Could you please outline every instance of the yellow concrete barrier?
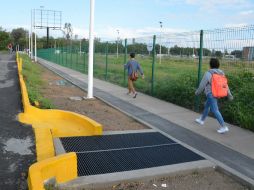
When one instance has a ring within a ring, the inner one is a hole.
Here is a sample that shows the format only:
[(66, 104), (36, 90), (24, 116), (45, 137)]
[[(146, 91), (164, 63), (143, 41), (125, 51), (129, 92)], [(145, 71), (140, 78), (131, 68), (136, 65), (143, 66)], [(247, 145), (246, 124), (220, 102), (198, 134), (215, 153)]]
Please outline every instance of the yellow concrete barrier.
[[(32, 125), (34, 129), (41, 128), (46, 129), (42, 134), (51, 132), (52, 137), (51, 140), (56, 137), (82, 136), (102, 135), (102, 125), (93, 120), (85, 116), (75, 113), (67, 111), (50, 109), (51, 110), (45, 110), (37, 108), (31, 105), (29, 101), (27, 89), (23, 78), (22, 71), (22, 59), (17, 56), (17, 61), (22, 98), (24, 113), (20, 113), (18, 117), (20, 122)], [(50, 151), (47, 153), (44, 148), (40, 146), (40, 143), (36, 144), (37, 156), (37, 160), (41, 160), (52, 157), (52, 153), (53, 147), (46, 149)], [(44, 139), (46, 136), (40, 137), (40, 133), (36, 134), (36, 138)], [(53, 143), (48, 143), (48, 146), (53, 146)]]
[(85, 116), (71, 112), (59, 110), (45, 110), (39, 109), (31, 105), (29, 101), (26, 85), (23, 78), (22, 71), (22, 61), (17, 52), (17, 62), (20, 86), (21, 90), (24, 113), (19, 113), (19, 121), (27, 124), (31, 124), (34, 129), (35, 135), (37, 160), (38, 162), (29, 167), (29, 171), (28, 182), (29, 190), (44, 190), (44, 181), (50, 178), (55, 177), (58, 183), (62, 183), (73, 179), (77, 177), (77, 158), (76, 153), (69, 153), (54, 157), (55, 153), (53, 142), (54, 137), (83, 136), (102, 135), (102, 126), (95, 121)]
[(29, 190), (45, 190), (44, 185), (44, 181), (51, 178), (55, 178), (58, 184), (59, 183), (63, 183), (76, 178), (77, 176), (77, 158), (76, 153), (70, 153), (62, 155), (56, 157), (50, 158), (46, 160), (38, 162), (32, 165), (29, 169), (28, 184)]
[(36, 141), (35, 146), (36, 144), (36, 149), (37, 161), (41, 161), (55, 156), (55, 153), (51, 130), (52, 129), (46, 128), (42, 128), (44, 127), (38, 128), (40, 127), (34, 127), (35, 137)]
[(102, 135), (102, 125), (93, 120), (85, 116), (75, 113), (66, 111), (58, 110), (45, 110), (39, 109), (31, 105), (29, 101), (28, 94), (24, 80), (22, 74), (22, 59), (19, 59), (18, 64), (19, 75), (22, 97), (22, 101), (24, 109), (24, 113), (21, 113), (19, 116), (20, 121), (24, 123), (31, 124), (36, 124), (37, 126), (41, 126), (41, 124), (45, 124), (45, 126), (52, 128), (52, 133), (54, 137), (73, 136), (79, 136)]

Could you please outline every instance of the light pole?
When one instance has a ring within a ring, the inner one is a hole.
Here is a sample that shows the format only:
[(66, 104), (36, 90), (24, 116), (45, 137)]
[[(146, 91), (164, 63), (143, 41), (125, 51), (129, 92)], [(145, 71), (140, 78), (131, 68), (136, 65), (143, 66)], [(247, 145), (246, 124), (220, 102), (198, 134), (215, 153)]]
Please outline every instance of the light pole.
[(36, 30), (36, 26), (35, 13), (35, 9), (34, 11), (33, 21), (34, 31), (35, 36), (34, 39), (35, 42), (34, 47), (34, 61), (37, 62), (37, 41)]
[(118, 49), (119, 37), (119, 30), (115, 30), (117, 31), (117, 59), (118, 57)]
[(31, 57), (30, 54), (30, 49), (31, 51), (30, 47), (31, 49), (31, 44), (30, 31), (28, 31), (28, 38), (29, 42), (28, 49), (28, 56)]
[(89, 36), (89, 57), (88, 74), (88, 88), (87, 99), (92, 99), (93, 97), (93, 61), (94, 51), (93, 53), (94, 47), (94, 0), (90, 0), (90, 19)]
[(160, 51), (159, 49), (160, 53), (160, 62), (159, 62), (161, 65), (161, 60), (162, 56), (161, 51), (162, 37), (162, 23), (163, 22), (159, 21), (160, 27), (161, 28), (160, 35)]
[(30, 31), (31, 29), (30, 35), (31, 39), (30, 42), (31, 40), (30, 44), (31, 42), (30, 46), (31, 45), (30, 49), (31, 47), (30, 51), (31, 59), (33, 59), (33, 10), (31, 10), (31, 28)]
[(36, 63), (37, 61), (37, 38), (36, 34), (37, 36), (36, 32), (36, 28), (34, 28), (35, 37), (34, 41), (35, 39), (34, 55), (35, 53), (34, 60)]

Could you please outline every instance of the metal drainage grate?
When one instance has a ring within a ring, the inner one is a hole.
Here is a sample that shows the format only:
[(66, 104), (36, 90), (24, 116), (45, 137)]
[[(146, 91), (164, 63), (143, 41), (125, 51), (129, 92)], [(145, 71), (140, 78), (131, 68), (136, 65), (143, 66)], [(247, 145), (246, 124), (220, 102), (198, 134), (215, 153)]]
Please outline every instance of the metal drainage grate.
[(153, 145), (168, 144), (175, 143), (174, 141), (157, 132), (150, 132), (148, 133), (137, 133), (121, 134), (109, 135), (99, 136), (77, 137), (68, 137), (60, 138), (66, 152), (80, 152), (87, 151), (115, 149), (134, 147), (152, 146)]
[(157, 132), (150, 133), (121, 134), (117, 135), (96, 136), (88, 137), (75, 137), (61, 138), (62, 143), (66, 151), (68, 152), (72, 151), (77, 152), (78, 164), (78, 176), (84, 176), (118, 172), (134, 170), (155, 167), (180, 163), (203, 160), (204, 158)]

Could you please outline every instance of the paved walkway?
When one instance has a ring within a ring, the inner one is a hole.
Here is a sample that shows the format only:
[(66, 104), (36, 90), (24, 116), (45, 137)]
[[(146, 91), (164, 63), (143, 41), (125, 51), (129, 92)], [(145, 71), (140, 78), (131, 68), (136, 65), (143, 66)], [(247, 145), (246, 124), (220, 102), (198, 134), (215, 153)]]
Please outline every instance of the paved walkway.
[[(254, 133), (229, 124), (231, 130), (227, 133), (222, 135), (217, 133), (218, 123), (214, 118), (208, 118), (204, 126), (197, 125), (193, 120), (200, 115), (192, 111), (175, 105), (152, 97), (141, 93), (140, 92), (135, 100), (130, 96), (126, 95), (127, 89), (118, 86), (107, 82), (96, 79), (94, 79), (94, 96), (104, 101), (117, 109), (118, 109), (153, 128), (157, 129), (184, 145), (208, 158), (225, 169), (245, 179), (254, 185)], [(78, 72), (72, 70), (49, 62), (41, 59), (38, 59), (40, 63), (57, 73), (74, 84), (87, 91), (87, 76)]]
[(15, 54), (10, 55), (0, 53), (0, 120), (0, 189), (3, 190), (23, 190), (27, 189), (27, 177), (28, 167), (35, 161), (34, 142), (34, 137), (32, 127), (23, 125), (16, 120), (16, 115), (20, 112), (22, 108), (20, 91), (18, 78), (17, 67), (15, 59)]

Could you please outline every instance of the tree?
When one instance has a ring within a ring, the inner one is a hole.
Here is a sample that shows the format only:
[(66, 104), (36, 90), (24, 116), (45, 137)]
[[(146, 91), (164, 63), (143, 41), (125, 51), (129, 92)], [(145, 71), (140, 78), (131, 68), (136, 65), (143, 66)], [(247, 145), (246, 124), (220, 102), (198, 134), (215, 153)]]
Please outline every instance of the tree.
[(28, 31), (23, 28), (16, 28), (18, 29), (13, 29), (11, 33), (11, 36), (13, 40), (14, 44), (18, 45), (23, 48), (27, 47), (27, 39)]
[(231, 52), (231, 55), (235, 55), (236, 58), (242, 58), (242, 56), (243, 52), (240, 50), (235, 50)]
[(64, 27), (65, 31), (65, 33), (64, 31), (66, 39), (69, 39), (67, 40), (71, 39), (72, 35), (73, 35), (73, 31), (71, 23), (65, 23)]
[(226, 48), (224, 51), (224, 55), (229, 55), (228, 51), (227, 50)]
[(8, 44), (11, 42), (10, 35), (9, 33), (2, 29), (4, 28), (0, 27), (0, 50), (8, 49), (7, 48)]
[(0, 31), (0, 50), (2, 50), (7, 49), (7, 45), (9, 44), (11, 40), (10, 39), (9, 33), (8, 33), (4, 31)]
[(221, 51), (215, 51), (215, 56), (219, 58), (221, 58), (223, 54), (222, 53)]

